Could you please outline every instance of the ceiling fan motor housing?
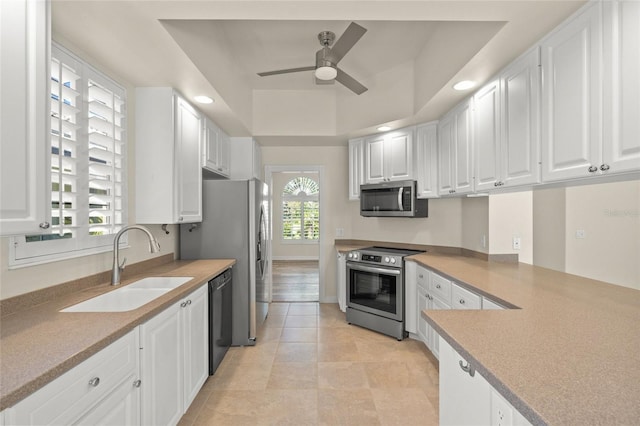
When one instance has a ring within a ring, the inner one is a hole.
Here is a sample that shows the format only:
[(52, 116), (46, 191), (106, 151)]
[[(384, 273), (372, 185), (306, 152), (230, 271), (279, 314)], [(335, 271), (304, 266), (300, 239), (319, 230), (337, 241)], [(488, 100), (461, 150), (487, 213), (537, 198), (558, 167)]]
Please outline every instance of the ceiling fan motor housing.
[(332, 56), (330, 47), (324, 47), (316, 52), (316, 68), (323, 67), (331, 67), (335, 69), (336, 65)]

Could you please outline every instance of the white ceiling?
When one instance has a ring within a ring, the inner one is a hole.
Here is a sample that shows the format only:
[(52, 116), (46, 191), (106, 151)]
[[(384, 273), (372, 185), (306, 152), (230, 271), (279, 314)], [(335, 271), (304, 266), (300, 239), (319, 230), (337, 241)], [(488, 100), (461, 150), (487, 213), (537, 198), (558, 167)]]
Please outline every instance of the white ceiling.
[[(134, 86), (172, 86), (189, 98), (197, 94), (207, 94), (215, 99), (214, 105), (198, 106), (231, 136), (253, 135), (264, 145), (305, 145), (344, 144), (348, 138), (373, 132), (376, 126), (383, 123), (400, 126), (436, 119), (469, 94), (451, 91), (451, 84), (461, 79), (474, 79), (482, 83), (523, 52), (584, 3), (584, 1), (459, 1), (455, 0), (371, 1), (260, 0), (132, 1), (53, 0), (52, 23), (54, 38), (100, 64), (118, 80), (123, 80)], [(316, 86), (312, 71), (265, 77), (256, 76), (256, 72), (315, 65), (315, 53), (320, 47), (317, 36), (320, 31), (329, 30), (340, 36), (352, 20), (368, 30), (338, 66), (370, 89), (358, 97), (340, 84)]]

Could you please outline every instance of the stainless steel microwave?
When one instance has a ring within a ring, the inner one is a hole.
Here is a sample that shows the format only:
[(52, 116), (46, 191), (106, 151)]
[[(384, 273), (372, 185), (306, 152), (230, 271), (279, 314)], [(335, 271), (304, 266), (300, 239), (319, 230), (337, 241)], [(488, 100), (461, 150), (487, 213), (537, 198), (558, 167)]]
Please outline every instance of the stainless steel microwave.
[(403, 181), (386, 182), (375, 184), (365, 184), (360, 186), (360, 210), (361, 216), (372, 217), (428, 217), (428, 199), (417, 199), (416, 181), (407, 180)]

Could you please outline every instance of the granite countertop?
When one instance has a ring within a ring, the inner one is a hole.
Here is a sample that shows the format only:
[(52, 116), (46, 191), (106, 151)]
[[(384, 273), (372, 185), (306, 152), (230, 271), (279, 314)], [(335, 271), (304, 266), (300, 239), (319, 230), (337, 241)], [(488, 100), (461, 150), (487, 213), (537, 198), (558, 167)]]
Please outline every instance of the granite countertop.
[[(0, 410), (10, 407), (91, 356), (193, 291), (235, 263), (233, 259), (173, 261), (148, 269), (144, 273), (129, 277), (118, 287), (110, 286), (108, 282), (52, 299), (47, 302), (2, 317), (0, 331)], [(147, 276), (188, 276), (194, 278), (138, 309), (124, 312), (90, 313), (61, 313), (60, 310), (96, 296), (122, 287)]]
[(640, 291), (530, 265), (491, 262), (460, 256), (426, 253), (412, 256), (410, 259), (506, 306), (520, 308), (504, 310), (424, 310), (421, 315), (517, 409), (533, 424), (572, 425), (615, 424), (626, 425), (637, 424), (640, 417), (640, 369), (637, 365), (640, 348)]

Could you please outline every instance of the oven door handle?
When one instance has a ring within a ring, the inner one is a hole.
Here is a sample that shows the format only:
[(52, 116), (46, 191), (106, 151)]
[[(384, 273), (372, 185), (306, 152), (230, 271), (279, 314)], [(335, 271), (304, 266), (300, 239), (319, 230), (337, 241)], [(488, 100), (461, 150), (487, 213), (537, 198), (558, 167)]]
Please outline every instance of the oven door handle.
[(350, 266), (352, 270), (367, 272), (386, 274), (399, 276), (401, 273), (401, 271), (397, 269), (389, 269), (372, 267), (364, 265), (358, 264), (357, 265), (351, 264)]

